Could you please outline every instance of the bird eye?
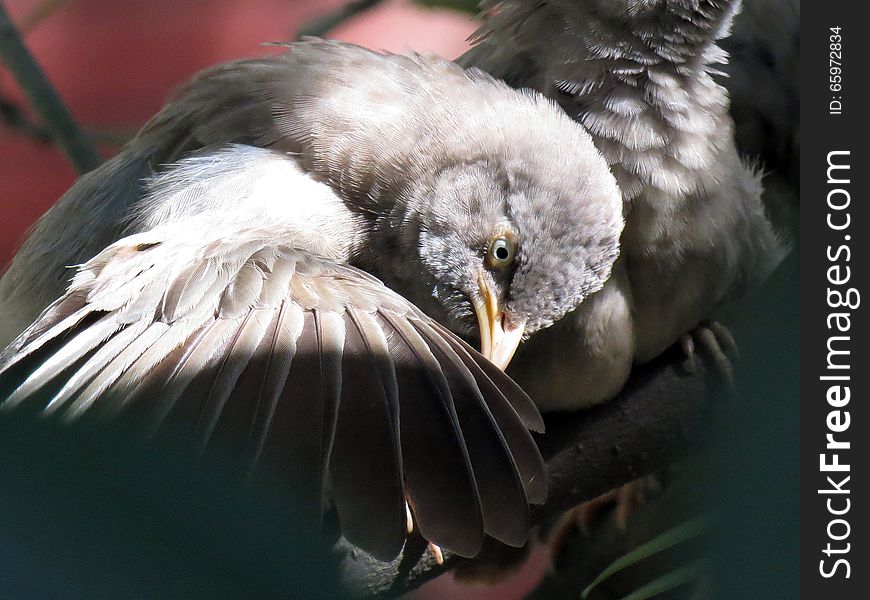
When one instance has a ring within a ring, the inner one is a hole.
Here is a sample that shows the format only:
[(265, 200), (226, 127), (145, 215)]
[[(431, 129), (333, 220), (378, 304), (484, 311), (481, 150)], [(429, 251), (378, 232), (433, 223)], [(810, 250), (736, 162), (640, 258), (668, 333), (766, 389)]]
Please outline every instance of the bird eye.
[(514, 258), (516, 249), (513, 241), (500, 235), (492, 240), (489, 247), (486, 258), (487, 265), (492, 268), (502, 268), (511, 264)]

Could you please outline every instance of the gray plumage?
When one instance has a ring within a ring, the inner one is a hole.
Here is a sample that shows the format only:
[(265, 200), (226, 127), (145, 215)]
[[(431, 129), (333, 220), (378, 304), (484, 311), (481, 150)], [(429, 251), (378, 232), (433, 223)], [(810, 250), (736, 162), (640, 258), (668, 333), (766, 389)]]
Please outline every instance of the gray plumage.
[[(524, 544), (528, 530), (528, 502), (542, 502), (546, 492), (543, 462), (528, 430), (543, 427), (536, 408), (516, 384), (430, 316), (466, 334), (485, 311), (499, 328), (528, 334), (548, 326), (604, 285), (617, 254), (623, 212), (616, 184), (588, 135), (550, 101), (433, 57), (383, 55), (345, 44), (311, 41), (291, 45), (285, 56), (223, 64), (199, 75), (143, 129), (121, 154), (79, 180), (37, 224), (0, 283), (0, 309), (12, 333), (25, 329), (0, 358), (0, 382), (9, 389), (6, 409), (30, 402), (71, 420), (89, 415), (133, 415), (154, 432), (181, 432), (206, 453), (216, 438), (241, 448), (251, 463), (285, 470), (304, 498), (304, 508), (320, 519), (322, 497), (337, 510), (344, 535), (382, 559), (396, 556), (405, 538), (405, 501), (425, 538), (465, 556), (477, 554), (485, 533), (510, 545)], [(81, 263), (68, 287), (69, 265)]]
[(764, 211), (760, 170), (739, 158), (735, 145), (727, 91), (714, 80), (715, 66), (727, 60), (716, 41), (724, 37), (741, 2), (734, 0), (551, 0), (488, 0), (481, 3), (486, 17), (474, 38), (475, 47), (460, 59), (461, 65), (478, 67), (518, 87), (537, 89), (558, 102), (569, 115), (587, 128), (617, 178), (624, 199), (626, 224), (621, 240), (621, 256), (607, 285), (551, 330), (530, 340), (514, 361), (511, 371), (544, 409), (569, 409), (605, 400), (621, 389), (633, 363), (650, 360), (763, 280), (783, 257), (784, 245)]

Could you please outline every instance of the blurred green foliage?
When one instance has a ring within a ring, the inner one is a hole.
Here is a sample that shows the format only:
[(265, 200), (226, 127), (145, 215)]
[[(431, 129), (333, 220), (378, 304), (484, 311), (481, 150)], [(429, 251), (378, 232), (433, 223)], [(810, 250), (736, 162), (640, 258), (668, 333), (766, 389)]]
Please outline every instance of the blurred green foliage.
[[(586, 600), (593, 589), (603, 581), (612, 575), (667, 549), (684, 542), (701, 536), (709, 530), (708, 518), (696, 517), (677, 526), (636, 547), (616, 560), (587, 586), (581, 594), (581, 599)], [(655, 580), (663, 585), (672, 579), (675, 584), (671, 587), (679, 587), (692, 579), (684, 579), (684, 575), (695, 572), (685, 566)], [(650, 588), (655, 590), (654, 595), (672, 588), (663, 588), (652, 585), (657, 582), (651, 582)], [(696, 565), (701, 563), (696, 561), (690, 564)]]
[(121, 428), (67, 426), (55, 419), (32, 416), (23, 411), (0, 413), (0, 573), (0, 599), (63, 598), (68, 600), (151, 599), (212, 599), (269, 598), (340, 599), (335, 559), (312, 531), (313, 525), (293, 514), (292, 504), (264, 489), (245, 485), (232, 461), (218, 460), (196, 465), (170, 443), (145, 442)]

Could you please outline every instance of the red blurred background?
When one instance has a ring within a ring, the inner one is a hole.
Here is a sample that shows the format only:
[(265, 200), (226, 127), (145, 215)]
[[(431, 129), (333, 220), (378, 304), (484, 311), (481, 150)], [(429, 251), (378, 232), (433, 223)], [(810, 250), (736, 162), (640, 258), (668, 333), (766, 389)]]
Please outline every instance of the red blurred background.
[[(88, 130), (134, 132), (161, 107), (171, 90), (204, 67), (234, 58), (277, 52), (260, 43), (293, 39), (299, 27), (342, 6), (347, 0), (60, 0), (50, 15), (25, 32), (27, 44), (81, 125)], [(33, 140), (0, 124), (0, 263), (5, 265), (25, 229), (69, 187), (77, 175), (53, 145)], [(474, 30), (474, 22), (463, 13), (415, 7), (405, 0), (389, 0), (330, 31), (330, 36), (379, 49), (433, 51), (452, 59), (466, 48), (465, 38)], [(8, 0), (5, 4), (16, 23), (26, 26), (46, 0)], [(0, 67), (0, 95), (22, 107), (27, 107), (12, 78)], [(106, 153), (116, 152), (118, 147), (103, 147)]]
[[(113, 134), (117, 138), (133, 133), (160, 108), (173, 88), (207, 65), (240, 57), (277, 52), (260, 43), (293, 39), (299, 27), (341, 7), (347, 0), (6, 0), (5, 6), (23, 30), (26, 42), (80, 124), (87, 130)], [(52, 204), (74, 181), (77, 175), (60, 152), (52, 145), (0, 123), (0, 266), (7, 263), (28, 226)], [(413, 6), (409, 0), (389, 0), (331, 30), (329, 37), (396, 52), (407, 50), (431, 51), (453, 59), (467, 48), (466, 38), (476, 27), (468, 14)], [(523, 597), (541, 577), (544, 561), (540, 547), (516, 576), (497, 586), (460, 586), (449, 576), (439, 578), (409, 596), (415, 600), (448, 598), (509, 600)], [(10, 75), (0, 66), (0, 96), (28, 112), (27, 103)], [(119, 150), (117, 144), (103, 144), (100, 150), (107, 156)], [(34, 24), (36, 14), (50, 6), (50, 13)]]

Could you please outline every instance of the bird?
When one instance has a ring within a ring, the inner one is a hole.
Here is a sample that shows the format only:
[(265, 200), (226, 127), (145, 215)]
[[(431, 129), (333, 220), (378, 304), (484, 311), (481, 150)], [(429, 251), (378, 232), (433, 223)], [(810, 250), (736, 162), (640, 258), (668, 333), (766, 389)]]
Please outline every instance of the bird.
[(532, 338), (521, 349), (508, 370), (545, 412), (575, 410), (609, 400), (621, 390), (634, 365), (647, 363), (678, 343), (694, 361), (696, 340), (711, 351), (716, 367), (727, 377), (731, 377), (730, 355), (736, 348), (732, 335), (715, 319), (765, 279), (788, 251), (786, 235), (774, 225), (762, 201), (763, 187), (761, 169), (737, 153), (727, 91), (716, 80), (717, 66), (728, 59), (719, 46), (741, 4), (739, 0), (547, 0), (483, 0), (483, 23), (472, 37), (473, 47), (457, 61), (467, 68), (479, 68), (517, 87), (537, 90), (555, 101), (589, 132), (614, 173), (623, 196), (625, 225), (621, 238), (621, 251), (607, 284), (549, 330)]
[(735, 141), (741, 155), (757, 157), (765, 172), (763, 199), (774, 223), (789, 223), (788, 231), (797, 231), (797, 209), (799, 205), (799, 183), (800, 129), (799, 109), (800, 5), (799, 0), (754, 0), (744, 4), (742, 11), (736, 16), (730, 36), (722, 40), (722, 47), (729, 53), (729, 61), (721, 67), (727, 76), (720, 81), (730, 95), (730, 112), (735, 123)]
[[(587, 132), (541, 94), (515, 90), (479, 70), (467, 70), (436, 56), (385, 54), (338, 42), (311, 39), (290, 44), (282, 55), (220, 64), (194, 77), (119, 154), (83, 177), (39, 220), (0, 282), (0, 313), (14, 339), (0, 356), (0, 410), (30, 410), (67, 422), (127, 419), (148, 434), (188, 438), (201, 456), (220, 443), (237, 449), (251, 469), (277, 469), (292, 482), (301, 506), (317, 523), (333, 508), (347, 540), (383, 561), (395, 558), (414, 529), (434, 546), (465, 556), (477, 555), (486, 536), (517, 547), (528, 539), (529, 505), (546, 499), (545, 465), (529, 430), (543, 430), (540, 414), (526, 393), (502, 372), (521, 340), (552, 324), (603, 286), (619, 253), (623, 203), (615, 180)], [(480, 343), (480, 355), (456, 334)]]

